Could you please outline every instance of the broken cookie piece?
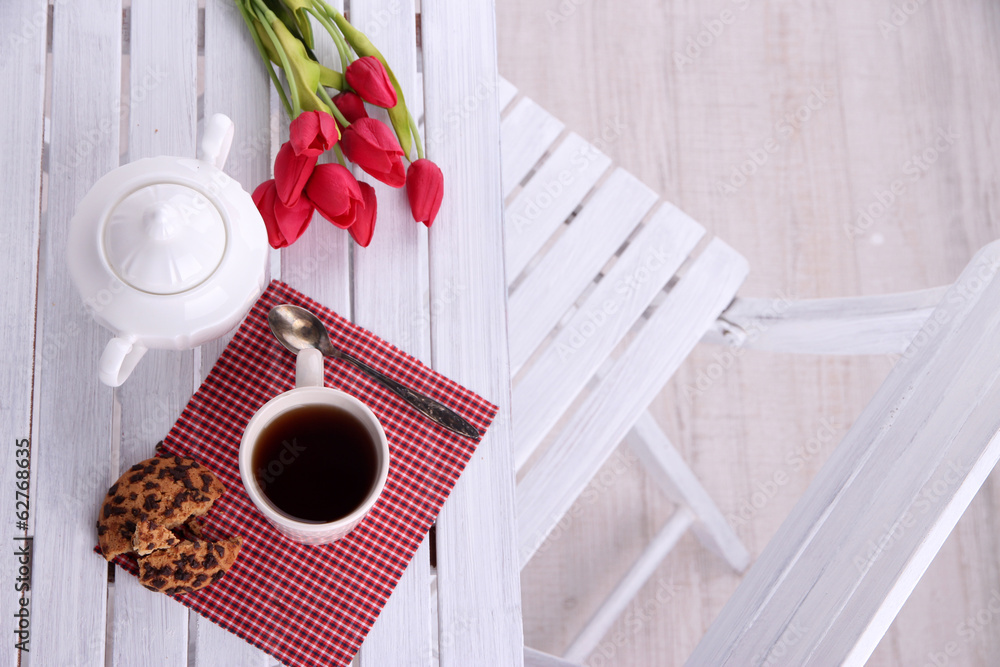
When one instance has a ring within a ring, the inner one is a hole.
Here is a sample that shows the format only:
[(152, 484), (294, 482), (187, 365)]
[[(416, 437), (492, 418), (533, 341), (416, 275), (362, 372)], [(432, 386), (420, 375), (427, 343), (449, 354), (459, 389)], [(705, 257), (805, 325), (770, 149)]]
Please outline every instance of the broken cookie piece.
[(242, 545), (242, 538), (234, 537), (223, 541), (215, 542), (197, 540), (191, 541), (184, 541), (169, 549), (160, 549), (138, 559), (140, 583), (148, 589), (174, 595), (190, 593), (215, 583), (220, 580), (234, 563)]
[(212, 472), (194, 460), (173, 456), (151, 458), (134, 465), (113, 484), (106, 495), (97, 524), (100, 549), (108, 561), (121, 554), (136, 551), (142, 554), (175, 546), (178, 541), (171, 531), (194, 517), (206, 514), (215, 500), (225, 492), (225, 488)]

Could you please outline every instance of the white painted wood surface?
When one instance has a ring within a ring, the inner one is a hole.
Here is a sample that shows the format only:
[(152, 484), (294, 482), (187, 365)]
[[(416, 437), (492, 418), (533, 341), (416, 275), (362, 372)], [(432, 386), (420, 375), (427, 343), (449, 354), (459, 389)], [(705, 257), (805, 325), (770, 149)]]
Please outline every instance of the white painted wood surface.
[[(670, 204), (664, 204), (643, 227), (610, 269), (520, 378), (514, 392), (512, 415), (516, 437), (515, 462), (519, 470), (573, 401), (675, 272), (704, 234), (703, 228)], [(513, 332), (531, 323), (511, 318)]]
[(522, 98), (503, 120), (501, 127), (501, 139), (503, 147), (502, 178), (504, 196), (509, 195), (541, 158), (563, 130), (565, 125), (528, 98)]
[(112, 478), (112, 391), (97, 380), (97, 359), (110, 334), (92, 321), (73, 285), (64, 259), (68, 224), (78, 202), (99, 178), (119, 165), (119, 133), (122, 14), (120, 1), (112, 0), (85, 4), (62, 3), (52, 26), (51, 87), (56, 94), (52, 98), (47, 211), (39, 264), (39, 326), (36, 332), (35, 382), (39, 385), (36, 417), (38, 426), (34, 459), (36, 482), (32, 497), (35, 519), (32, 579), (32, 639), (30, 657), (33, 665), (74, 665), (96, 667), (105, 665), (105, 636), (108, 565), (94, 553), (96, 515)]
[(439, 164), (447, 179), (448, 192), (429, 238), (431, 303), (448, 292), (449, 280), (460, 280), (469, 284), (431, 322), (432, 357), (435, 368), (499, 405), (499, 413), (442, 510), (437, 525), (438, 642), (441, 667), (477, 665), (519, 666), (524, 662), (514, 507), (514, 483), (510, 410), (510, 381), (507, 351), (506, 286), (503, 262), (503, 200), (501, 188), (494, 11), (492, 2), (475, 0), (461, 3), (423, 3), (422, 30), (425, 125), (428, 156)]
[[(93, 323), (70, 283), (63, 259), (66, 227), (78, 201), (98, 178), (123, 162), (153, 154), (193, 155), (200, 116), (223, 111), (236, 122), (236, 138), (225, 169), (249, 191), (270, 175), (274, 152), (288, 129), (240, 16), (228, 0), (166, 4), (136, 0), (79, 9), (62, 3), (3, 9), (11, 25), (37, 27), (2, 74), (21, 106), (7, 152), (16, 162), (42, 165), (43, 93), (49, 80), (53, 89), (49, 189), (42, 188), (43, 171), (26, 170), (11, 206), (26, 221), (6, 246), (19, 276), (39, 277), (39, 320), (16, 318), (39, 343), (3, 378), (22, 402), (10, 405), (12, 416), (20, 410), (24, 437), (35, 422), (34, 472), (39, 479), (32, 499), (41, 529), (36, 532), (31, 664), (100, 665), (198, 665), (256, 667), (275, 664), (270, 657), (164, 597), (151, 595), (123, 574), (109, 587), (107, 566), (93, 553), (95, 511), (110, 481), (135, 460), (148, 456), (224, 348), (225, 339), (188, 353), (151, 352), (127, 384), (115, 393), (96, 382), (96, 359), (110, 334)], [(449, 32), (472, 16), (479, 31), (468, 35), (468, 42), (421, 59), (455, 58), (472, 44), (484, 50), (453, 78), (446, 62), (432, 69), (437, 136), (427, 138), (429, 153), (446, 168), (447, 205), (439, 220), (438, 262), (428, 263), (428, 230), (411, 219), (403, 191), (379, 186), (379, 228), (369, 249), (352, 248), (348, 236), (317, 217), (303, 242), (272, 256), (272, 273), (428, 362), (441, 359), (448, 373), (500, 404), (503, 412), (456, 495), (456, 517), (442, 526), (441, 599), (431, 606), (430, 542), (423, 544), (357, 659), (358, 665), (517, 664), (523, 659), (513, 517), (513, 468), (510, 456), (509, 381), (505, 360), (497, 367), (482, 364), (506, 348), (495, 39), (492, 5), (439, 11), (440, 29)], [(416, 115), (423, 109), (414, 4), (374, 0), (352, 3), (352, 19), (366, 29), (394, 65)], [(490, 89), (485, 105), (453, 128), (452, 104), (477, 95), (483, 84)], [(454, 333), (464, 348), (431, 354), (431, 330)], [(19, 312), (32, 312), (36, 285), (31, 279), (16, 289)], [(50, 24), (53, 30), (52, 78), (45, 77), (45, 34)], [(471, 562), (484, 547), (510, 557)], [(480, 527), (471, 543), (464, 522)], [(31, 372), (38, 387), (32, 416)], [(468, 136), (489, 141), (469, 149)], [(6, 651), (0, 664), (11, 664), (16, 654)], [(467, 250), (461, 257), (447, 255), (448, 248)], [(204, 37), (204, 60), (199, 55), (199, 35)], [(478, 226), (455, 223), (473, 217)], [(466, 186), (481, 190), (469, 198)], [(469, 269), (490, 266), (479, 275)]]
[(690, 665), (744, 665), (773, 659), (792, 664), (864, 664), (1000, 456), (1000, 371), (994, 361), (1000, 356), (1000, 243), (993, 243), (978, 254), (925, 324), (869, 405), (786, 520), (690, 658)]
[(716, 328), (705, 337), (706, 342), (729, 344), (747, 348), (788, 353), (856, 355), (865, 354), (898, 354), (903, 352), (947, 291), (947, 286), (918, 291), (874, 296), (806, 300), (738, 298), (722, 315)]
[(579, 667), (575, 664), (557, 657), (534, 650), (529, 648), (525, 648), (524, 657), (524, 663), (525, 667)]
[[(519, 483), (517, 503), (519, 558), (522, 566), (527, 562), (628, 432), (647, 406), (680, 365), (703, 334), (731, 300), (748, 273), (747, 261), (717, 238), (711, 242), (617, 360), (612, 368), (574, 412), (568, 422)], [(662, 340), (672, 341), (668, 349), (663, 348)]]
[[(224, 171), (240, 183), (245, 190), (252, 192), (256, 185), (271, 177), (271, 151), (272, 119), (270, 107), (270, 82), (259, 59), (233, 57), (233, 52), (253, 53), (256, 48), (234, 4), (228, 0), (206, 0), (204, 15), (204, 70), (203, 117), (209, 117), (215, 113), (224, 113), (233, 120), (235, 126), (233, 143)], [(198, 614), (189, 612), (190, 644), (193, 653), (190, 667), (265, 667), (274, 663), (273, 658)], [(206, 344), (196, 353), (195, 370), (198, 385), (207, 376), (228, 340), (228, 336), (221, 340)]]
[(576, 133), (569, 133), (538, 168), (533, 176), (505, 207), (505, 224), (506, 266), (508, 285), (514, 281), (557, 229), (563, 224), (610, 166), (610, 160)]
[[(428, 287), (426, 227), (412, 220), (404, 191), (390, 188), (366, 176), (364, 180), (375, 185), (378, 196), (378, 225), (369, 248), (353, 247), (353, 314), (355, 322), (405, 350), (425, 363), (430, 363), (428, 325), (430, 318), (426, 297)], [(431, 599), (429, 540), (425, 540), (412, 559), (389, 601), (364, 642), (356, 662), (361, 667), (396, 665), (400, 667), (427, 667), (432, 664)], [(415, 20), (408, 20), (416, 14), (412, 0), (353, 0), (350, 5), (352, 22), (374, 39), (391, 65), (414, 115), (418, 113), (422, 91), (417, 88)], [(392, 267), (392, 280), (386, 280), (387, 267)], [(379, 113), (378, 118), (387, 120), (387, 115)]]
[[(162, 3), (151, 0), (132, 0), (123, 34), (129, 35), (127, 144), (122, 163), (163, 155), (190, 157), (196, 156), (198, 93), (197, 68), (199, 23), (197, 0)], [(117, 440), (117, 460), (111, 460), (118, 476), (134, 464), (155, 454), (155, 444), (166, 434), (189, 399), (195, 387), (194, 352), (149, 351), (126, 384), (113, 390), (120, 413), (120, 427), (111, 436)], [(112, 664), (124, 667), (157, 663), (166, 667), (186, 667), (188, 660), (188, 610), (168, 597), (145, 589), (136, 578), (123, 573), (115, 578), (112, 626)], [(150, 627), (162, 628), (162, 632), (150, 633)], [(168, 40), (158, 38), (165, 33), (173, 37)]]
[[(657, 198), (655, 194), (627, 172), (619, 169), (614, 171), (595, 193), (569, 227), (544, 254), (537, 269), (529, 274), (510, 294), (510, 321), (519, 324), (510, 331), (511, 368), (516, 373), (563, 316), (600, 269), (623, 244), (637, 224), (651, 209)], [(615, 219), (616, 225), (608, 224), (608, 219)]]
[[(4, 197), (6, 215), (13, 224), (5, 225), (0, 244), (0, 260), (7, 269), (8, 281), (4, 299), (11, 313), (35, 313), (42, 178), (43, 116), (45, 87), (47, 2), (6, 3), (0, 6), (0, 25), (13, 27), (4, 46), (6, 57), (0, 65), (0, 85), (8, 94), (8, 115), (0, 129), (0, 154), (11, 190)], [(3, 397), (0, 417), (8, 451), (1, 467), (4, 492), (0, 497), (0, 511), (6, 519), (0, 524), (0, 538), (12, 554), (18, 551), (22, 542), (14, 540), (33, 533), (30, 528), (17, 528), (15, 514), (27, 510), (30, 523), (35, 512), (35, 486), (31, 484), (27, 504), (15, 494), (17, 482), (16, 449), (22, 440), (24, 449), (38, 449), (29, 446), (33, 436), (32, 414), (35, 323), (32, 317), (5, 318), (0, 328), (0, 337), (4, 342), (4, 371), (0, 376), (0, 393)], [(8, 592), (0, 606), (0, 614), (6, 619), (15, 619), (21, 595), (15, 588), (20, 564), (15, 557), (0, 560), (0, 579)], [(17, 664), (19, 651), (14, 648), (17, 637), (11, 633), (0, 651), (0, 667), (12, 667)]]

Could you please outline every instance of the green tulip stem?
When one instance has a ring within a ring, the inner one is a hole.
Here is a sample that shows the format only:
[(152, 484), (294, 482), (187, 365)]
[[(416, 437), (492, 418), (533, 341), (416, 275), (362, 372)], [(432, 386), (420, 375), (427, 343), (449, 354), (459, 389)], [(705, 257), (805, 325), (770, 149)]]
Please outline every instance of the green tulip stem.
[(241, 14), (245, 22), (259, 52), (264, 62), (264, 65), (277, 91), (287, 113), (291, 116), (292, 112), (292, 108), (278, 77), (271, 64), (270, 59), (262, 42), (253, 24), (253, 20), (259, 20), (254, 11), (252, 20), (250, 14), (253, 10), (241, 0), (238, 3)]
[(322, 85), (318, 88), (317, 93), (330, 108), (332, 114), (337, 121), (345, 128), (351, 124), (342, 113), (330, 97), (325, 89)]
[(408, 123), (415, 142), (417, 153), (417, 159), (424, 159), (424, 151), (420, 136), (416, 122), (411, 113), (407, 110)]
[(302, 111), (300, 106), (297, 87), (288, 57), (271, 26), (271, 20), (278, 21), (277, 16), (260, 0), (252, 0), (257, 6), (258, 18), (277, 52), (288, 83), (292, 106), (290, 113), (292, 119), (296, 118)]
[(332, 24), (327, 16), (322, 11), (318, 11), (315, 7), (307, 7), (305, 10), (317, 19), (330, 35), (337, 49), (340, 56), (342, 67), (342, 71), (346, 72), (346, 70), (352, 61), (349, 48), (341, 32)]
[(346, 169), (346, 161), (340, 146), (339, 143), (333, 146), (334, 151), (338, 161), (340, 165), (344, 166)]

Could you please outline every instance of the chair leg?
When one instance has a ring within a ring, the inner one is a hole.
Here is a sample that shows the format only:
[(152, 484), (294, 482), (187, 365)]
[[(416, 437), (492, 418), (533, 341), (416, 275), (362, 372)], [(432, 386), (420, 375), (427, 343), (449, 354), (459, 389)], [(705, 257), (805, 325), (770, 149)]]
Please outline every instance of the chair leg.
[(524, 667), (579, 667), (577, 664), (569, 662), (563, 659), (526, 647), (524, 649)]
[(697, 519), (691, 529), (704, 546), (721, 557), (737, 572), (743, 572), (751, 561), (749, 553), (712, 499), (676, 449), (650, 414), (646, 412), (637, 421), (624, 440), (665, 494), (679, 504), (689, 506)]
[(650, 544), (625, 574), (611, 593), (594, 613), (574, 640), (564, 653), (564, 658), (572, 662), (581, 662), (587, 658), (641, 588), (695, 520), (693, 513), (687, 507), (680, 507), (653, 539)]

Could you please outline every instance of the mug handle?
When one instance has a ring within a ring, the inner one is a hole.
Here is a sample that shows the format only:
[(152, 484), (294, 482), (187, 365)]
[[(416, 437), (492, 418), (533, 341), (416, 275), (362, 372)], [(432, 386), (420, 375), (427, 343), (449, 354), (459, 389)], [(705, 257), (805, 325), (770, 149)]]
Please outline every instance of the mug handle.
[(324, 374), (324, 360), (323, 355), (318, 349), (312, 348), (304, 348), (298, 352), (296, 362), (296, 376), (295, 387), (322, 387), (325, 385)]
[(146, 347), (136, 342), (135, 336), (117, 337), (110, 340), (106, 346), (99, 363), (99, 377), (102, 383), (111, 387), (118, 387), (126, 380), (134, 369), (138, 362), (147, 351)]

